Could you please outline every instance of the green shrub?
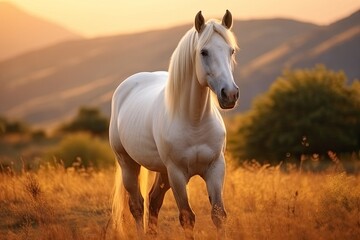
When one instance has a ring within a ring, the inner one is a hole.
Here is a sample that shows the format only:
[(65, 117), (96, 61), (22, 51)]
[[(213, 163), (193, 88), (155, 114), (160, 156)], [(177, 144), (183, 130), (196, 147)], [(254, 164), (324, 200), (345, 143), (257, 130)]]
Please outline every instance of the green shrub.
[(71, 167), (86, 167), (84, 168), (92, 167), (98, 169), (113, 166), (114, 160), (113, 154), (109, 145), (107, 142), (91, 135), (86, 133), (79, 133), (75, 134), (68, 135), (59, 143), (57, 147), (48, 154), (50, 158), (54, 158), (63, 162), (63, 163), (66, 168)]
[(71, 121), (60, 126), (60, 132), (70, 133), (79, 132), (83, 132), (85, 131), (93, 134), (99, 136), (107, 136), (108, 132), (109, 124), (109, 119), (101, 113), (100, 109), (93, 107), (81, 107), (78, 111), (77, 115)]
[(24, 134), (29, 132), (30, 130), (30, 128), (26, 122), (15, 120), (10, 120), (4, 117), (0, 116), (0, 137), (1, 135), (12, 134)]
[(304, 69), (287, 71), (273, 83), (269, 91), (255, 101), (251, 110), (241, 118), (238, 128), (230, 142), (232, 151), (241, 159), (256, 159), (262, 163), (269, 162), (277, 165), (281, 161), (294, 161), (299, 163), (303, 154), (309, 155), (316, 154), (326, 158), (328, 152), (345, 153), (359, 152), (360, 146), (360, 100), (359, 96), (360, 84), (357, 80), (350, 86), (346, 85), (346, 75), (342, 72), (335, 72), (327, 69), (323, 66), (319, 65), (312, 69)]

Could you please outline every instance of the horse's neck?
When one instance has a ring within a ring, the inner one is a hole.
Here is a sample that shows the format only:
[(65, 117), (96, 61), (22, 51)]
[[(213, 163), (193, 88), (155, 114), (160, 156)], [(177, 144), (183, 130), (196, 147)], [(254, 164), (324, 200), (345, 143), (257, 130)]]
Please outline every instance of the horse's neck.
[(211, 96), (209, 88), (201, 86), (194, 75), (192, 78), (185, 81), (185, 85), (182, 91), (180, 102), (181, 110), (179, 113), (182, 117), (195, 124), (198, 123), (211, 112)]

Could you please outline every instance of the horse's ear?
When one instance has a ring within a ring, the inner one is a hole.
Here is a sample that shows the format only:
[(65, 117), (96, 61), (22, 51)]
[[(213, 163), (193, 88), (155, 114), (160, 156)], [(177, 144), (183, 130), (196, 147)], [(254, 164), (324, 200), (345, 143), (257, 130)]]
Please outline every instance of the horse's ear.
[(232, 16), (231, 12), (228, 10), (226, 10), (226, 12), (222, 20), (222, 25), (224, 26), (228, 29), (230, 29), (231, 28), (233, 23)]
[(205, 23), (204, 16), (203, 18), (202, 14), (200, 10), (195, 17), (195, 29), (196, 29), (198, 33), (200, 33)]

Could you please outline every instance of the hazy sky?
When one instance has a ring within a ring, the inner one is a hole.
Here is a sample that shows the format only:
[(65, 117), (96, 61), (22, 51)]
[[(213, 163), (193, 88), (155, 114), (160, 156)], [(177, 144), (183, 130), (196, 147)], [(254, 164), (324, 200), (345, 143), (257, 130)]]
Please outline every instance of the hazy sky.
[(183, 23), (192, 23), (195, 15), (201, 9), (205, 18), (214, 17), (221, 18), (227, 8), (233, 13), (234, 18), (239, 19), (267, 18), (276, 17), (286, 17), (321, 24), (328, 24), (350, 14), (360, 8), (360, 0), (222, 0), (179, 0), (177, 1), (167, 0), (56, 0), (7, 0), (16, 4), (31, 13), (60, 24), (69, 29), (88, 37), (121, 33), (136, 32), (151, 29), (164, 28)]

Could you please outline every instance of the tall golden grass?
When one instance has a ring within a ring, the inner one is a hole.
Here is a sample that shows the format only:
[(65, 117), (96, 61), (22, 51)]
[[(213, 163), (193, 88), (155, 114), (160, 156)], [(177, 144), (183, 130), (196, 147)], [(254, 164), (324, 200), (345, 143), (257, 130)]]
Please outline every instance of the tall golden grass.
[[(360, 176), (349, 175), (338, 170), (319, 174), (299, 172), (295, 170), (284, 174), (279, 167), (261, 166), (254, 162), (242, 167), (228, 166), (224, 194), (228, 217), (226, 230), (228, 239), (357, 239), (360, 234)], [(15, 174), (10, 171), (4, 171), (0, 176), (0, 239), (119, 239), (111, 225), (111, 195), (115, 172), (111, 169), (102, 171), (66, 169), (61, 165), (41, 167), (36, 173), (30, 172)], [(216, 231), (211, 221), (210, 207), (204, 181), (198, 177), (194, 177), (189, 184), (189, 192), (191, 205), (196, 214), (195, 235), (196, 239), (216, 239)], [(169, 190), (159, 216), (159, 239), (183, 239), (182, 230), (178, 221), (178, 211), (171, 192)], [(129, 227), (128, 231), (134, 233), (135, 227)]]

